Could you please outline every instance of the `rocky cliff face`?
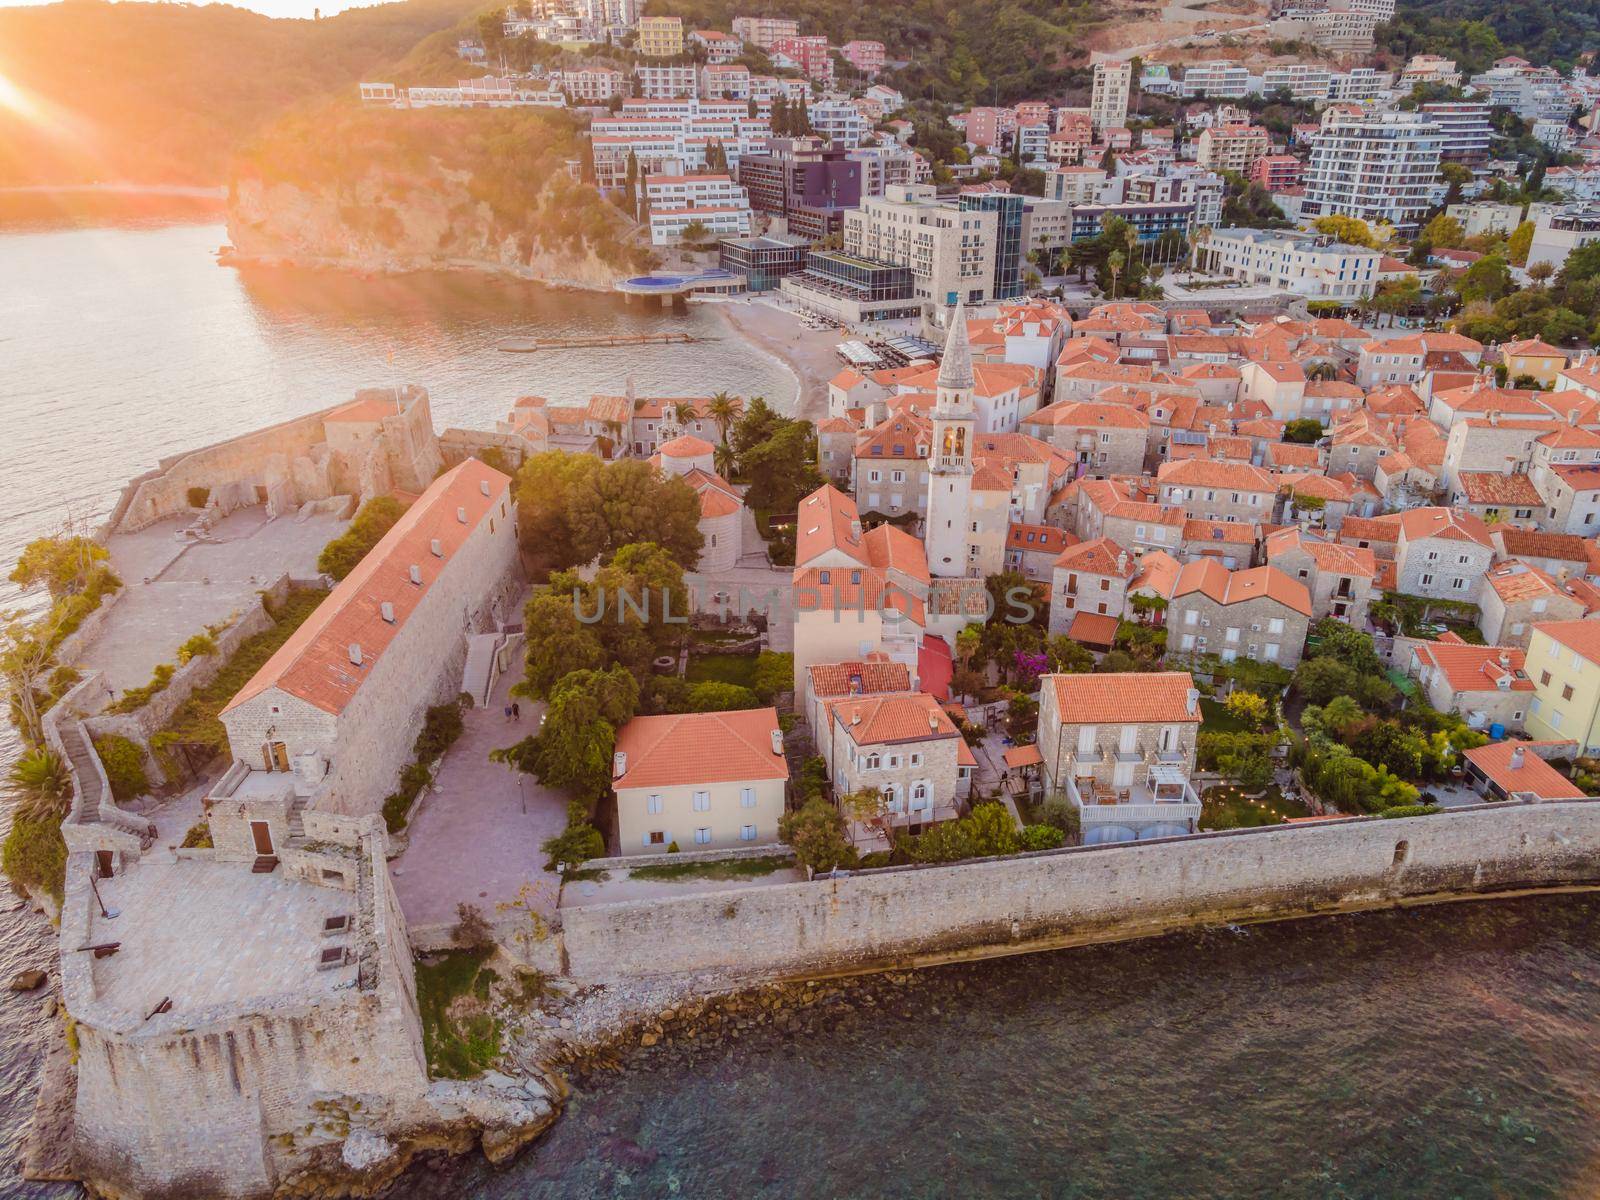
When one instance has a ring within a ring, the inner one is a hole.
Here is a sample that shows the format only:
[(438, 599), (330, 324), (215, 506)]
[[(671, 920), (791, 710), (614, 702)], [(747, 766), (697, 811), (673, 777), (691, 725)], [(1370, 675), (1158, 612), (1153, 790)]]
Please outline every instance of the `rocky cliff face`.
[[(620, 278), (636, 272), (624, 264), (605, 261), (593, 245), (581, 239), (505, 231), (487, 204), (472, 197), (465, 173), (447, 173), (402, 182), (372, 170), (352, 187), (324, 188), (242, 177), (231, 187), (228, 220), (229, 238), (239, 258), (337, 266), (368, 271), (401, 271), (456, 268), (493, 270), (576, 288), (607, 290)], [(529, 201), (536, 206), (540, 197), (534, 192)], [(607, 257), (622, 257), (612, 248)]]

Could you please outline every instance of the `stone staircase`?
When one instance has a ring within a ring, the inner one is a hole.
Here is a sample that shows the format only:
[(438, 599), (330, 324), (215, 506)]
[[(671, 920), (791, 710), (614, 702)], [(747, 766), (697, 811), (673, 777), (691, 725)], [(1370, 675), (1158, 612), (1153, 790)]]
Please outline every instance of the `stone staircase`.
[(309, 798), (303, 797), (296, 797), (291, 804), (287, 816), (287, 831), (291, 844), (303, 844), (305, 840), (305, 832), (303, 815), (309, 803)]
[(75, 797), (72, 815), (79, 823), (102, 823), (124, 831), (138, 838), (141, 850), (148, 850), (156, 839), (156, 827), (151, 823), (124, 812), (116, 807), (104, 780), (103, 769), (93, 748), (91, 740), (77, 721), (63, 721), (59, 727), (59, 735), (70, 765), (74, 781)]

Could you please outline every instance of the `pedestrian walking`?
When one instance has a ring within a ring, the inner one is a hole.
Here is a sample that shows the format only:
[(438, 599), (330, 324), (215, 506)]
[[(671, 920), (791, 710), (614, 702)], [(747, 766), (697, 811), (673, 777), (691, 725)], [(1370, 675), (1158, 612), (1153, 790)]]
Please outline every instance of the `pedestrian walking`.
[(514, 701), (511, 706), (512, 717), (514, 722), (520, 721), (520, 704)]
[(508, 723), (511, 721), (513, 713), (513, 709), (511, 705), (505, 705), (504, 712), (505, 718)]

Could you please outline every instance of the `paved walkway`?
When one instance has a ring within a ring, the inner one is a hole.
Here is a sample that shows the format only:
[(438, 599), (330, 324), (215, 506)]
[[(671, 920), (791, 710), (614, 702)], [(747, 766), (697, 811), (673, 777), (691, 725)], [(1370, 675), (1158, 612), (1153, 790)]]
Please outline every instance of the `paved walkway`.
[(547, 916), (555, 910), (560, 890), (559, 875), (544, 870), (540, 844), (566, 828), (566, 797), (489, 759), (490, 750), (507, 746), (536, 731), (544, 706), (522, 701), (520, 723), (508, 723), (503, 713), (514, 674), (500, 677), (490, 706), (466, 712), (464, 732), (443, 760), (436, 783), (409, 827), (407, 850), (390, 865), (396, 893), (412, 933), (456, 924), (459, 903), (475, 904), (492, 924), (515, 920), (517, 914), (495, 907), (515, 903), (526, 886), (534, 908)]

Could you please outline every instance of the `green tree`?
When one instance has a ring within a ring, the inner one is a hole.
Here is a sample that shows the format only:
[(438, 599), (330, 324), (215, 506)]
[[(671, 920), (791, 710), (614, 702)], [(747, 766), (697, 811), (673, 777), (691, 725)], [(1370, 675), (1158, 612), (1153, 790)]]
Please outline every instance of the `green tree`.
[(697, 218), (690, 221), (684, 228), (681, 235), (681, 242), (691, 245), (698, 245), (706, 241), (710, 234), (709, 229), (704, 222)]
[(695, 683), (688, 688), (686, 699), (687, 711), (701, 713), (745, 710), (762, 707), (762, 699), (750, 688), (720, 681), (707, 680)]
[(53, 601), (80, 594), (89, 589), (100, 564), (109, 560), (109, 551), (85, 535), (36, 538), (25, 546), (9, 578), (25, 590), (44, 585)]
[(1314, 444), (1323, 436), (1324, 430), (1320, 422), (1314, 418), (1299, 418), (1286, 423), (1283, 436), (1285, 442), (1301, 444)]
[(1442, 213), (1433, 218), (1423, 229), (1420, 236), (1436, 248), (1460, 248), (1465, 240), (1465, 231), (1458, 220)]
[(718, 426), (720, 442), (726, 443), (732, 426), (739, 414), (739, 401), (725, 391), (719, 391), (712, 396), (706, 405), (706, 413)]
[(787, 421), (772, 437), (744, 452), (740, 459), (743, 469), (752, 481), (746, 496), (746, 503), (754, 508), (780, 513), (793, 511), (801, 500), (824, 483), (812, 460), (812, 428), (807, 422)]
[(794, 661), (792, 653), (764, 651), (757, 655), (752, 681), (754, 690), (764, 703), (771, 703), (776, 696), (793, 688)]
[(564, 790), (590, 814), (610, 785), (616, 731), (636, 713), (639, 694), (638, 684), (628, 671), (619, 666), (604, 671), (584, 670), (569, 672), (554, 688), (539, 732), (504, 750), (495, 752), (494, 756), (536, 776), (543, 784)]
[(1508, 239), (1506, 253), (1508, 260), (1513, 264), (1520, 266), (1526, 264), (1534, 232), (1534, 224), (1530, 221), (1523, 221), (1513, 230)]
[(526, 605), (524, 613), (525, 645), (525, 678), (521, 686), (523, 694), (536, 698), (548, 697), (556, 684), (569, 672), (600, 669), (606, 665), (606, 653), (594, 628), (579, 621), (572, 596), (545, 592), (535, 595)]
[(1370, 226), (1363, 219), (1337, 214), (1331, 214), (1316, 219), (1312, 224), (1315, 230), (1333, 237), (1340, 242), (1367, 248), (1375, 247), (1377, 243)]
[(565, 492), (563, 521), (577, 557), (569, 560), (569, 565), (612, 556), (623, 546), (645, 542), (657, 543), (681, 564), (692, 567), (697, 560), (704, 540), (699, 530), (700, 502), (692, 487), (679, 478), (663, 478), (647, 462), (629, 459), (604, 464), (598, 471), (580, 471)]
[(797, 860), (808, 872), (831, 871), (838, 867), (853, 865), (856, 855), (846, 834), (845, 823), (838, 810), (824, 798), (816, 797), (809, 800), (796, 811), (784, 814), (779, 823), (779, 837), (794, 850)]
[(1457, 290), (1464, 301), (1482, 300), (1495, 301), (1509, 293), (1514, 286), (1506, 259), (1498, 256), (1487, 256), (1471, 264), (1463, 275)]
[(548, 570), (573, 566), (591, 560), (599, 550), (581, 543), (568, 522), (572, 494), (602, 471), (603, 463), (596, 456), (555, 451), (547, 451), (527, 457), (518, 473), (516, 483), (519, 540), (524, 552), (536, 565)]
[(375, 496), (364, 502), (345, 531), (325, 545), (318, 558), (317, 569), (335, 580), (343, 580), (395, 524), (406, 511), (406, 505), (393, 496), (385, 494)]

